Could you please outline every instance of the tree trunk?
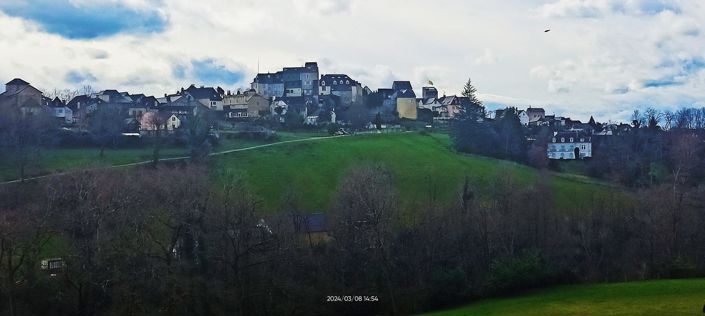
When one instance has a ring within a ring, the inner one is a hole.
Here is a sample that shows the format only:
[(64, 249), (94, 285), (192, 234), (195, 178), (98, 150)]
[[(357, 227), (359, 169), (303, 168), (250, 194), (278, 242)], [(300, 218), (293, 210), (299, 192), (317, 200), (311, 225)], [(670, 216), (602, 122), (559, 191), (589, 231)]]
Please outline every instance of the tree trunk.
[(8, 251), (7, 260), (7, 267), (8, 271), (7, 278), (7, 290), (8, 308), (10, 316), (15, 316), (16, 312), (14, 304), (14, 272), (12, 258), (13, 254), (12, 251)]

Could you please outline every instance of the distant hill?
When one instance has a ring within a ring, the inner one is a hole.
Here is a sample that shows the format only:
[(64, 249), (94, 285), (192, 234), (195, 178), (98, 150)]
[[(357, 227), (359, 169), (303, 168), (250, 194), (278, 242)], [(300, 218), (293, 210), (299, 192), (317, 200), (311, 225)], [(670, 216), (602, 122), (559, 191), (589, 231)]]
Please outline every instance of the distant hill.
[(439, 134), (423, 135), (415, 133), (358, 136), (276, 146), (259, 150), (225, 155), (215, 159), (213, 171), (216, 180), (226, 174), (235, 174), (240, 176), (261, 201), (263, 210), (267, 212), (275, 212), (281, 208), (281, 197), (288, 189), (298, 194), (306, 211), (313, 212), (326, 211), (329, 207), (341, 177), (353, 166), (364, 164), (380, 164), (392, 169), (403, 211), (418, 209), (427, 205), (431, 196), (448, 205), (454, 201), (467, 175), (480, 197), (499, 174), (511, 174), (519, 185), (529, 185), (542, 178), (553, 187), (556, 207), (566, 211), (577, 210), (596, 197), (624, 199), (624, 195), (621, 189), (581, 176), (546, 173), (541, 175), (538, 170), (512, 162), (455, 153), (451, 148), (448, 136)]

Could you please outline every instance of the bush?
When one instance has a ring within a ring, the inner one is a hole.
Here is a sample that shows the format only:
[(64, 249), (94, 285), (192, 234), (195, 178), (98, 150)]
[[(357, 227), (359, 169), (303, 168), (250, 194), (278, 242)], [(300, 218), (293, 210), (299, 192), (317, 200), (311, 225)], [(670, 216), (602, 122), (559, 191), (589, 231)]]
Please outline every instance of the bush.
[(510, 258), (498, 259), (492, 264), (490, 269), (489, 288), (490, 292), (501, 293), (509, 293), (540, 286), (545, 286), (547, 280), (551, 279), (554, 275), (553, 271), (546, 263), (538, 252), (528, 251), (516, 258)]
[(697, 276), (697, 269), (695, 265), (687, 258), (680, 256), (675, 258), (671, 265), (670, 270), (670, 277), (678, 279), (679, 278), (689, 278)]
[(332, 123), (327, 126), (327, 132), (329, 135), (333, 135), (339, 131), (340, 131), (341, 127), (341, 125), (337, 123)]
[(437, 268), (432, 272), (429, 284), (429, 306), (436, 308), (450, 305), (468, 300), (466, 296), (468, 289), (466, 285), (466, 274), (461, 268), (450, 268), (452, 269)]

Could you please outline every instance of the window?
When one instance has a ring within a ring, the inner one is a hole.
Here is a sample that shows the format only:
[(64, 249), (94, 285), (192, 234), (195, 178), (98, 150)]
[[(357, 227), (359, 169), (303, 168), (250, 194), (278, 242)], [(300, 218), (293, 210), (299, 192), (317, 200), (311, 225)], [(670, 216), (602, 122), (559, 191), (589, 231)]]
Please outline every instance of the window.
[(324, 86), (326, 85), (325, 81), (321, 81), (321, 85)]
[(48, 262), (48, 268), (51, 269), (60, 269), (63, 265), (61, 260), (52, 260)]
[(565, 138), (561, 138), (561, 142), (565, 142)]
[(570, 140), (571, 144), (572, 143), (574, 142), (574, 138), (571, 137)]
[(349, 80), (348, 80), (346, 80), (346, 84), (348, 84), (349, 86), (350, 82)]
[(581, 137), (580, 142), (584, 142), (584, 138), (582, 138)]
[(176, 117), (174, 116), (172, 116), (172, 121), (176, 122), (174, 121), (176, 121)]
[(552, 140), (553, 144), (554, 143), (556, 142), (556, 138), (554, 137)]
[(337, 85), (337, 81), (334, 80), (333, 83), (333, 85)]
[(242, 113), (243, 118), (244, 117), (248, 117), (248, 113), (247, 112), (243, 112), (245, 113)]

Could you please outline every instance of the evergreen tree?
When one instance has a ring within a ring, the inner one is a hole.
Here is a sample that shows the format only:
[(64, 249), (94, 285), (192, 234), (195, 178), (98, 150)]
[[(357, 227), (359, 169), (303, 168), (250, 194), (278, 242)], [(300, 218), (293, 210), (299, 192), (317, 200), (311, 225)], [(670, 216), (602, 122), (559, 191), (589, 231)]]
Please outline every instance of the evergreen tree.
[(462, 95), (463, 96), (469, 98), (471, 104), (476, 105), (482, 106), (482, 102), (478, 99), (476, 95), (477, 91), (475, 87), (473, 85), (471, 79), (468, 79), (468, 80), (463, 88)]
[(496, 155), (496, 149), (495, 143), (497, 140), (497, 135), (493, 127), (485, 119), (485, 112), (481, 102), (476, 96), (477, 91), (470, 79), (463, 88), (462, 95), (469, 99), (469, 104), (463, 104), (460, 109), (460, 113), (456, 117), (451, 123), (450, 132), (455, 149), (459, 151), (485, 155)]

